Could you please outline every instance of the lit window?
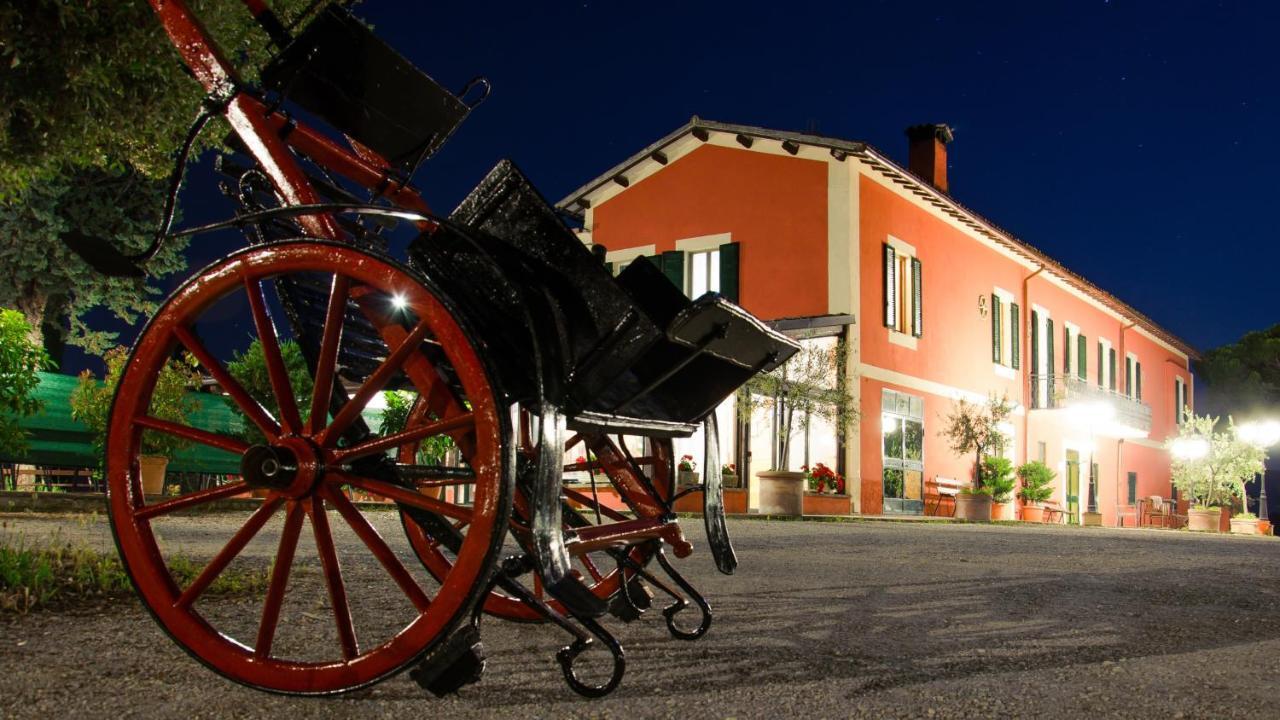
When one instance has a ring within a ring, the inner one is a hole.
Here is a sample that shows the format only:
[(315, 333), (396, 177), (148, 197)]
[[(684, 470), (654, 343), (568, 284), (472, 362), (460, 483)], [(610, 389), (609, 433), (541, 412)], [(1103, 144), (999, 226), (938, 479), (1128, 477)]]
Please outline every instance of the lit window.
[(688, 271), (686, 288), (689, 298), (697, 298), (708, 292), (720, 292), (720, 250), (712, 250), (693, 252), (688, 253)]

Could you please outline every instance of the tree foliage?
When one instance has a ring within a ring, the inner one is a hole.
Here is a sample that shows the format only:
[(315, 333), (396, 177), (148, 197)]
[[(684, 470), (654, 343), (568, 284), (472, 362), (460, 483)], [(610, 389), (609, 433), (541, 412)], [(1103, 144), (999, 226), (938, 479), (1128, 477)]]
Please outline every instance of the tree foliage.
[(39, 383), (38, 372), (46, 368), (49, 363), (47, 356), (39, 345), (30, 341), (30, 328), (20, 313), (10, 310), (0, 309), (0, 455), (11, 458), (18, 456), (27, 449), (27, 433), (19, 425), (21, 418), (33, 415), (41, 409), (41, 402), (33, 395)]
[(791, 439), (802, 430), (808, 418), (816, 417), (835, 423), (841, 432), (844, 419), (856, 419), (857, 409), (840, 378), (844, 375), (843, 354), (839, 345), (825, 346), (807, 341), (791, 359), (771, 372), (758, 374), (749, 381), (739, 395), (739, 412), (749, 418), (757, 409), (780, 410), (781, 420), (774, 423), (774, 440), (780, 452), (780, 470), (788, 469)]
[(989, 490), (994, 502), (999, 503), (1005, 503), (1010, 501), (1016, 486), (1013, 464), (1009, 459), (998, 456), (988, 456), (982, 460), (980, 472), (980, 486)]
[[(386, 405), (382, 415), (379, 432), (383, 437), (405, 430), (410, 413), (417, 398), (417, 394), (409, 391), (385, 391), (383, 394)], [(440, 465), (445, 464), (447, 453), (456, 446), (450, 436), (441, 434), (428, 437), (420, 442), (416, 460), (420, 464), (431, 464)]]
[[(276, 418), (280, 418), (279, 404), (271, 384), (264, 354), (260, 340), (255, 339), (243, 353), (237, 352), (227, 366), (228, 371), (258, 403)], [(313, 382), (309, 369), (300, 347), (292, 339), (279, 343), (280, 351), (300, 413), (305, 417), (311, 402)], [(250, 444), (262, 444), (267, 440), (256, 425), (244, 417), (239, 407), (228, 397), (225, 401), (235, 413), (243, 418), (243, 439)]]
[(1016, 472), (1022, 486), (1017, 494), (1026, 503), (1041, 503), (1052, 497), (1054, 491), (1052, 483), (1056, 476), (1056, 472), (1043, 462), (1037, 460), (1028, 462), (1018, 467)]
[[(115, 347), (102, 356), (107, 369), (103, 381), (98, 381), (88, 369), (80, 374), (78, 384), (70, 398), (73, 418), (85, 424), (94, 435), (95, 448), (101, 453), (104, 447), (110, 419), (111, 406), (129, 354), (125, 347)], [(181, 358), (170, 359), (157, 376), (148, 412), (152, 417), (180, 424), (188, 424), (190, 416), (198, 409), (198, 404), (191, 392), (199, 386), (200, 378), (193, 359), (184, 354)], [(144, 430), (142, 438), (141, 454), (169, 457), (191, 445), (190, 441), (153, 430)]]
[(1232, 414), (1238, 417), (1257, 414), (1280, 414), (1280, 323), (1268, 329), (1247, 333), (1239, 341), (1207, 351), (1197, 363), (1197, 372), (1207, 389), (1205, 397), (1196, 404), (1211, 414), (1223, 415)]
[[(16, 0), (0, 5), (0, 201), (0, 262), (10, 271), (0, 284), (0, 305), (20, 309), (35, 332), (69, 326), (67, 341), (96, 354), (104, 351), (115, 338), (87, 327), (85, 315), (100, 305), (128, 323), (152, 312), (156, 291), (142, 281), (100, 278), (57, 239), (71, 227), (109, 239), (128, 251), (144, 248), (159, 218), (165, 182), (173, 164), (173, 157), (198, 109), (204, 91), (184, 70), (148, 3), (143, 0), (102, 1)], [(192, 0), (191, 6), (221, 44), (224, 54), (251, 73), (267, 56), (267, 39), (241, 3), (218, 0)], [(175, 243), (147, 267), (158, 278), (184, 268), (183, 243)], [(196, 153), (225, 135), (226, 126), (218, 123), (206, 129)], [(304, 0), (272, 3), (287, 17), (304, 5)]]
[[(1192, 499), (1197, 506), (1210, 507), (1231, 503), (1233, 497), (1245, 498), (1245, 484), (1263, 470), (1265, 451), (1258, 447), (1239, 438), (1229, 417), (1227, 431), (1217, 431), (1219, 418), (1208, 415), (1190, 415), (1179, 429), (1179, 434), (1167, 442), (1172, 454), (1172, 482), (1179, 491)], [(1176, 449), (1179, 445), (1186, 446), (1191, 442), (1200, 443), (1204, 452), (1197, 457), (1181, 457)]]
[(983, 488), (982, 460), (984, 455), (1000, 447), (1004, 441), (1004, 435), (1000, 428), (1013, 412), (1013, 406), (1006, 397), (991, 396), (984, 406), (959, 399), (947, 417), (939, 435), (948, 441), (950, 448), (959, 455), (974, 453), (975, 458), (974, 469), (977, 490)]

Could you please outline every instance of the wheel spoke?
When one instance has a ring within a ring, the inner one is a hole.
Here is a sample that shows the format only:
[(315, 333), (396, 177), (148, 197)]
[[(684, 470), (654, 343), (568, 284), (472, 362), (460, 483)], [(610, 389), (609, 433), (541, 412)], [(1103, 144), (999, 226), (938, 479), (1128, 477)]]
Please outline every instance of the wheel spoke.
[(579, 558), (584, 566), (595, 582), (599, 582), (603, 580), (603, 575), (589, 555), (584, 554)]
[(338, 632), (339, 640), (345, 659), (350, 660), (360, 654), (339, 562), (328, 523), (323, 498), (313, 495), (309, 501), (308, 515), (310, 515), (318, 552), (322, 566)]
[(378, 560), (420, 613), (426, 612), (430, 604), (429, 599), (375, 529), (360, 512), (340, 491), (326, 490), (324, 494), (347, 523)]
[(135, 418), (134, 423), (143, 427), (190, 440), (205, 445), (237, 454), (243, 454), (249, 448), (248, 444), (235, 438), (210, 432), (149, 416)]
[(331, 289), (313, 387), (312, 401), (308, 417), (309, 432), (313, 434), (320, 432), (325, 424), (338, 355), (344, 324), (350, 280), (345, 276), (335, 274)]
[(261, 282), (246, 276), (244, 282), (251, 312), (261, 345), (270, 382), (280, 410), (281, 420), (284, 429), (287, 433), (296, 434), (301, 431), (301, 422), (297, 405), (281, 353), (275, 327), (267, 311)]
[(226, 369), (203, 345), (188, 327), (178, 327), (174, 332), (179, 341), (218, 383), (237, 406), (270, 440), (280, 435), (280, 427), (265, 408), (260, 405)]
[(474, 414), (469, 412), (449, 419), (430, 423), (372, 440), (367, 441), (339, 451), (334, 454), (334, 462), (339, 464), (414, 442), (432, 436), (439, 435), (474, 425)]
[(174, 606), (181, 608), (189, 608), (227, 566), (241, 551), (271, 517), (282, 502), (281, 496), (273, 492), (210, 562), (201, 573), (180, 596)]
[(360, 477), (344, 473), (335, 473), (338, 481), (397, 502), (451, 518), (470, 522), (473, 518), (473, 511), (387, 482), (368, 478)]
[(331, 447), (361, 412), (375, 393), (381, 390), (401, 368), (408, 356), (420, 347), (429, 330), (426, 322), (420, 322), (408, 335), (403, 342), (392, 351), (365, 381), (338, 413), (329, 425), (317, 439), (321, 447)]
[(247, 483), (241, 481), (194, 492), (172, 499), (138, 508), (134, 514), (135, 518), (140, 520), (149, 519), (155, 516), (170, 513), (241, 494), (249, 489)]
[(299, 537), (304, 511), (302, 506), (296, 502), (289, 502), (288, 508), (282, 533), (280, 539), (272, 575), (264, 603), (254, 654), (259, 658), (268, 658), (270, 654)]

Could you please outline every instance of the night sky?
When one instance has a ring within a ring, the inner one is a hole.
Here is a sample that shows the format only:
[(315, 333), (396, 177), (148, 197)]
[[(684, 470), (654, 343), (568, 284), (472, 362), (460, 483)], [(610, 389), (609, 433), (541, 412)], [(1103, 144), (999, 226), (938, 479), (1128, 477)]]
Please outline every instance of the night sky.
[[(459, 88), (474, 75), (487, 75), (495, 91), (416, 177), (430, 204), (448, 211), (500, 157), (512, 157), (553, 202), (692, 117), (865, 140), (905, 165), (905, 126), (925, 122), (947, 122), (957, 135), (949, 150), (951, 190), (956, 199), (1131, 304), (1201, 350), (1280, 321), (1270, 281), (1280, 261), (1274, 175), (1280, 162), (1275, 126), (1280, 115), (1274, 33), (1280, 11), (1275, 4), (1184, 2), (958, 3), (656, 3), (652, 2), (418, 3), (369, 0), (356, 8), (385, 39), (447, 87)], [(224, 217), (231, 209), (211, 193), (199, 163), (184, 202), (187, 222)], [(195, 268), (230, 247), (211, 241), (190, 253)]]

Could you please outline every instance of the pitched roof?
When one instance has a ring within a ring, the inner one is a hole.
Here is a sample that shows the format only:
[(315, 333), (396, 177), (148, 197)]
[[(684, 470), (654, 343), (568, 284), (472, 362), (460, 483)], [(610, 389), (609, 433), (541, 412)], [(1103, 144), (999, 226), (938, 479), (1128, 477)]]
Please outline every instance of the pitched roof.
[(1162, 327), (1132, 306), (1087, 280), (1034, 246), (1020, 239), (931, 185), (869, 144), (811, 133), (801, 133), (712, 121), (693, 116), (687, 123), (634, 154), (574, 191), (556, 204), (560, 210), (578, 217), (589, 204), (587, 197), (618, 178), (624, 178), (629, 170), (653, 157), (661, 157), (664, 148), (690, 134), (704, 141), (710, 131), (729, 133), (746, 138), (763, 138), (797, 146), (802, 145), (827, 149), (838, 159), (853, 155), (890, 180), (970, 229), (1044, 269), (1080, 292), (1092, 298), (1191, 358), (1198, 358), (1199, 354), (1191, 345)]

